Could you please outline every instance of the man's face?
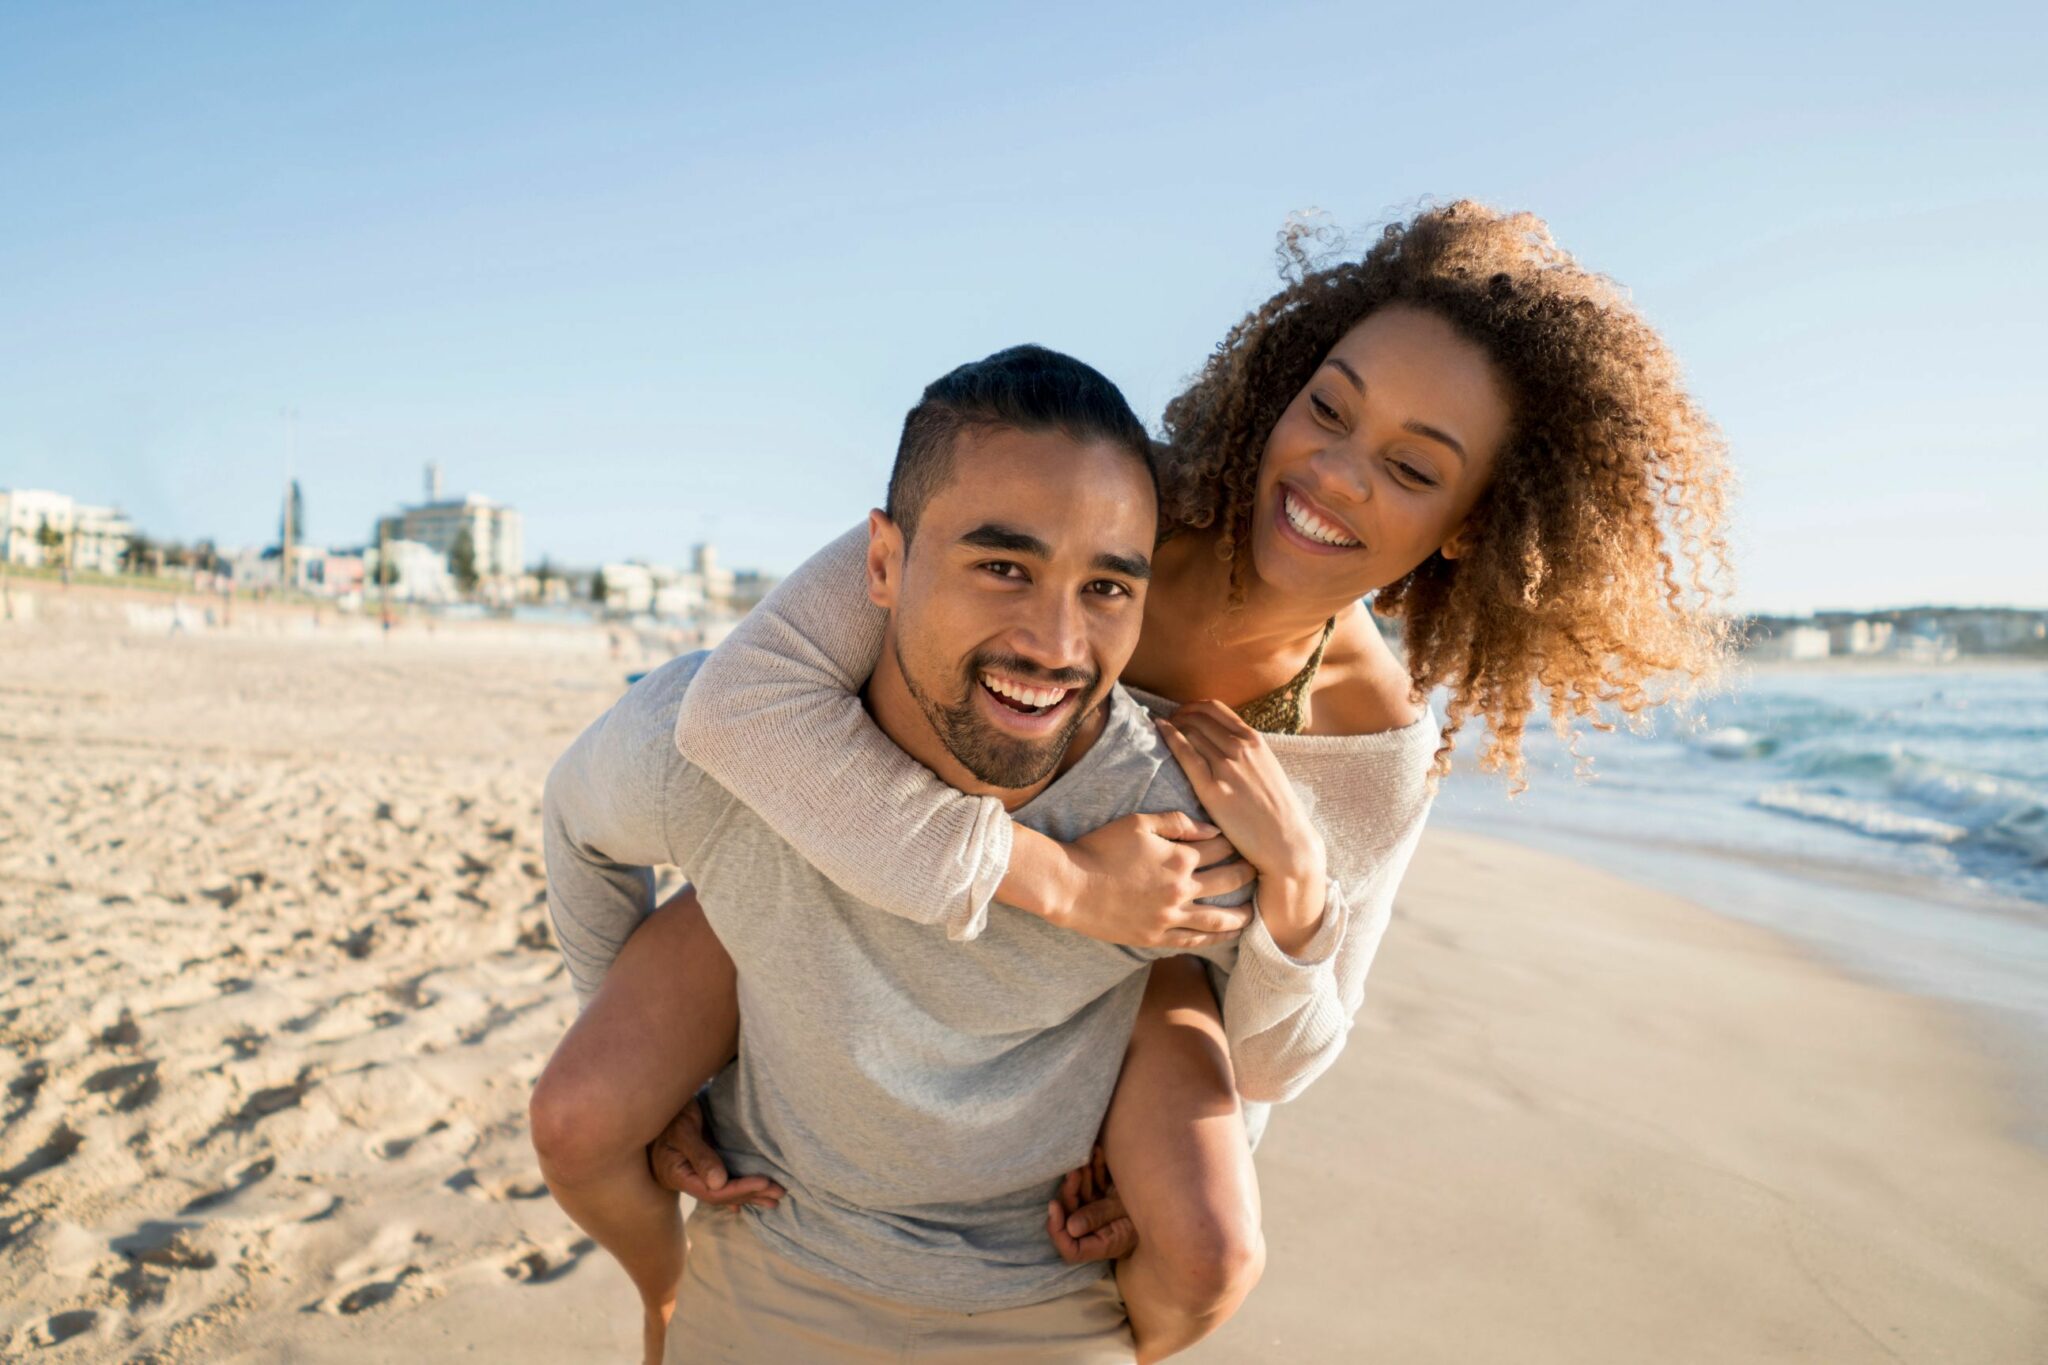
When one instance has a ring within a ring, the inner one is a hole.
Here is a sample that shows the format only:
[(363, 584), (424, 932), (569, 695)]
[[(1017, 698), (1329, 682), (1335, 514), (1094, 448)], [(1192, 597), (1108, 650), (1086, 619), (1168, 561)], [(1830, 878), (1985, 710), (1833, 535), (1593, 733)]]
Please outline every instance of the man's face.
[(875, 513), (870, 558), (870, 595), (891, 612), (891, 647), (906, 688), (946, 751), (977, 783), (1014, 791), (1044, 782), (1057, 769), (1076, 732), (1108, 693), (1137, 644), (1157, 522), (1156, 496), (1150, 478), (1133, 454), (1107, 442), (1080, 442), (1060, 433), (1000, 428), (962, 434), (954, 450), (951, 476), (925, 507), (907, 551), (897, 526)]

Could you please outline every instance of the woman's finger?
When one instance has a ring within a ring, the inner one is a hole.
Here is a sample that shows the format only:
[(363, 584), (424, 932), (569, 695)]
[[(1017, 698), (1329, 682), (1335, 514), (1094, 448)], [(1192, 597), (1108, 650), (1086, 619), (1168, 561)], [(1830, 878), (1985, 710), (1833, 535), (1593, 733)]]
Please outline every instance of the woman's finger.
[(1199, 905), (1190, 907), (1179, 914), (1171, 932), (1204, 935), (1225, 935), (1241, 931), (1251, 920), (1250, 906), (1215, 906)]
[(1194, 875), (1199, 900), (1209, 899), (1242, 889), (1256, 881), (1260, 874), (1258, 869), (1246, 861), (1239, 860), (1197, 871)]
[(1165, 720), (1155, 722), (1171, 752), (1199, 794), (1212, 783), (1212, 776), (1206, 756), (1194, 747), (1186, 735), (1177, 727)]
[(1213, 838), (1192, 842), (1187, 845), (1198, 855), (1197, 868), (1204, 868), (1216, 866), (1227, 862), (1236, 856), (1236, 850), (1227, 838), (1219, 835)]
[(1181, 737), (1184, 744), (1201, 757), (1209, 777), (1213, 783), (1230, 763), (1230, 758), (1216, 737), (1197, 724), (1192, 723), (1184, 726), (1177, 725), (1173, 728)]
[(1221, 767), (1238, 759), (1247, 742), (1206, 713), (1197, 713), (1178, 723), (1176, 727), (1211, 760), (1212, 766), (1220, 771)]
[(1181, 711), (1187, 711), (1190, 715), (1217, 726), (1224, 734), (1247, 740), (1255, 739), (1259, 733), (1230, 707), (1213, 700), (1203, 700), (1187, 704), (1176, 711), (1174, 719), (1179, 720)]

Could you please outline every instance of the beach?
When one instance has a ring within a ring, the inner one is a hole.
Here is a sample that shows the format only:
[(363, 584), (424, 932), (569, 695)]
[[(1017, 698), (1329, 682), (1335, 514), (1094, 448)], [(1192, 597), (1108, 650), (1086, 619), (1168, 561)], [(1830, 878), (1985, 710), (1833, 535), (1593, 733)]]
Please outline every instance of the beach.
[[(44, 1361), (628, 1361), (638, 1328), (627, 1282), (548, 1199), (525, 1135), (525, 1096), (574, 1006), (546, 928), (538, 821), (540, 785), (553, 758), (620, 693), (627, 668), (598, 632), (407, 626), (387, 638), (365, 622), (239, 609), (233, 631), (133, 611), (114, 596), (38, 590), (36, 610), (0, 626), (0, 1118), (0, 1358)], [(1278, 1111), (1259, 1155), (1270, 1266), (1247, 1308), (1189, 1361), (2023, 1361), (2048, 1356), (2048, 1159), (2022, 1138), (2020, 1115), (2039, 1081), (2006, 1063), (1966, 1009), (1855, 976), (1800, 942), (1548, 852), (1440, 825), (1416, 858), (1345, 1056), (1303, 1099)]]

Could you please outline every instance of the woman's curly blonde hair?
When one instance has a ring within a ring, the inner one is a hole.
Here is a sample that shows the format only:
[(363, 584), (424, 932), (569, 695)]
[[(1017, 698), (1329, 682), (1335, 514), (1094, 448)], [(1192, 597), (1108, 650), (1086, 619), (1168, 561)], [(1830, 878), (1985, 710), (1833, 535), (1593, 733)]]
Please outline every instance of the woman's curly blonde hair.
[(1570, 743), (1580, 721), (1605, 730), (1596, 708), (1609, 702), (1629, 717), (1693, 691), (1716, 675), (1728, 645), (1728, 621), (1718, 607), (1732, 579), (1723, 523), (1732, 483), (1722, 436), (1685, 390), (1675, 357), (1612, 281), (1584, 269), (1555, 244), (1542, 220), (1460, 200), (1387, 227), (1360, 260), (1317, 265), (1309, 256), (1322, 234), (1296, 221), (1282, 237), (1289, 285), (1231, 329), (1193, 384), (1166, 407), (1160, 477), (1168, 532), (1214, 527), (1240, 601), (1249, 564), (1253, 502), (1267, 435), (1331, 348), (1369, 313), (1393, 303), (1430, 310), (1487, 353), (1510, 392), (1512, 423), (1489, 485), (1472, 513), (1461, 558), (1435, 555), (1375, 595), (1375, 611), (1403, 619), (1406, 660), (1417, 702), (1439, 685), (1450, 693), (1436, 771), (1447, 772), (1454, 735), (1470, 717), (1483, 717), (1489, 734), (1480, 766), (1523, 786), (1523, 732), (1541, 687), (1555, 728)]

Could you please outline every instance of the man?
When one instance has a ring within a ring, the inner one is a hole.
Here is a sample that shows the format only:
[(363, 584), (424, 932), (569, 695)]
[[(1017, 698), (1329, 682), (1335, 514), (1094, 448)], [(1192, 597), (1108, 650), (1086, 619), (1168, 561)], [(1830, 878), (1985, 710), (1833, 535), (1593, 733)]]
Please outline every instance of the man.
[[(739, 1055), (709, 1092), (719, 1156), (745, 1189), (787, 1191), (735, 1209), (699, 1208), (668, 1350), (672, 1359), (752, 1361), (878, 1359), (1130, 1360), (1132, 1343), (1113, 1281), (1100, 1263), (1064, 1261), (1047, 1233), (1046, 1205), (1064, 1172), (1085, 1163), (1103, 1119), (1155, 951), (1114, 946), (997, 906), (979, 938), (964, 943), (857, 901), (796, 854), (753, 813), (680, 757), (669, 737), (700, 655), (678, 659), (642, 680), (567, 752), (550, 777), (544, 811), (551, 913), (579, 992), (588, 1000), (648, 905), (647, 863), (673, 862), (690, 877), (707, 920), (738, 968)], [(1141, 709), (1114, 684), (1137, 641), (1158, 514), (1144, 431), (1112, 384), (1072, 358), (1024, 346), (962, 368), (934, 383), (906, 421), (886, 512), (870, 516), (869, 596), (890, 613), (882, 657), (864, 693), (878, 725), (906, 751), (963, 791), (996, 795), (1017, 819), (1063, 840), (1135, 811), (1194, 813), (1197, 801)], [(535, 1094), (535, 1131), (543, 1156), (576, 1107)], [(570, 1207), (595, 1236), (607, 1210)], [(1222, 969), (1233, 959), (1225, 944), (1204, 951)]]

